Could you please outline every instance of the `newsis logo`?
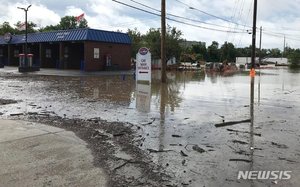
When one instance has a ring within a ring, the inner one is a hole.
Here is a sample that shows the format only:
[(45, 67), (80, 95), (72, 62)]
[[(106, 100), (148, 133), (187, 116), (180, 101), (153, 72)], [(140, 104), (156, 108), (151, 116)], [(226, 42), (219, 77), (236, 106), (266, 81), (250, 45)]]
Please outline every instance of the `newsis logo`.
[(243, 179), (247, 180), (248, 179), (252, 180), (261, 179), (282, 180), (287, 180), (291, 178), (291, 175), (292, 171), (240, 171), (239, 170), (237, 179)]

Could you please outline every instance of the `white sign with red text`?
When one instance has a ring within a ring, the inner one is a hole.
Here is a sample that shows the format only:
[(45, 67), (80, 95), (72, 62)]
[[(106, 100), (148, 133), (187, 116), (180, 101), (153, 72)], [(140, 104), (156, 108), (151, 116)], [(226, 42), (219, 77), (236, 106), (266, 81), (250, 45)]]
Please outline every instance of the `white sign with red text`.
[(150, 84), (151, 80), (151, 54), (148, 48), (144, 47), (143, 47), (141, 48), (140, 48), (136, 56), (136, 80), (139, 81), (149, 81)]

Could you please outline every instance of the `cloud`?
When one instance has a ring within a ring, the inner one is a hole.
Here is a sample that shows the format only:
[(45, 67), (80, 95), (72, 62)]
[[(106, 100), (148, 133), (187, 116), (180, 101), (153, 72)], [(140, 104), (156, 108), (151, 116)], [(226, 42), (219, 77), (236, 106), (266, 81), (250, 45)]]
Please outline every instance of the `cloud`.
[(82, 14), (83, 13), (85, 13), (83, 12), (85, 11), (80, 8), (78, 8), (74, 6), (67, 6), (65, 12), (65, 16), (78, 16)]
[[(35, 23), (39, 26), (44, 26), (52, 24), (56, 24), (60, 21), (60, 16), (56, 13), (54, 11), (50, 10), (45, 6), (41, 4), (32, 4), (27, 14), (28, 18), (27, 17), (28, 21), (31, 21)], [(8, 21), (12, 26), (19, 21), (24, 22), (25, 22), (25, 13), (24, 11), (17, 8), (18, 7), (26, 7), (30, 4), (28, 3), (14, 3), (14, 4), (10, 2), (8, 3), (4, 3), (0, 2), (1, 4), (0, 9), (2, 13), (0, 20), (0, 22)]]
[[(31, 3), (33, 5), (30, 9), (28, 18), (39, 25), (44, 26), (52, 24), (56, 24), (60, 21), (60, 17), (67, 15), (71, 15), (75, 16), (84, 13), (90, 27), (98, 29), (109, 30), (121, 30), (125, 32), (129, 28), (131, 29), (136, 28), (145, 34), (151, 27), (156, 28), (160, 28), (160, 17), (143, 12), (117, 3), (110, 0), (50, 0), (30, 0), (26, 1), (20, 0), (0, 0), (0, 22), (7, 21), (13, 23), (24, 20), (24, 12), (16, 8), (18, 6), (25, 6)], [(167, 2), (167, 12), (190, 19), (197, 20), (220, 26), (215, 26), (176, 17), (171, 18), (199, 26), (230, 31), (251, 30), (253, 9), (253, 0), (249, 1), (244, 0), (240, 1), (236, 0), (173, 0)], [(283, 35), (286, 35), (287, 43), (292, 47), (300, 47), (300, 33), (300, 14), (299, 10), (300, 6), (299, 0), (290, 1), (278, 0), (258, 0), (258, 16), (257, 27), (263, 26), (264, 33), (262, 42), (264, 48), (283, 48)], [(210, 45), (212, 41), (217, 41), (221, 44), (226, 41), (234, 43), (238, 47), (250, 46), (251, 42), (251, 35), (244, 33), (238, 33), (232, 34), (195, 27), (167, 20), (167, 24), (176, 27), (182, 31), (185, 39), (190, 40), (202, 41)], [(160, 10), (160, 0), (134, 0), (137, 2), (154, 8)], [(131, 0), (119, 0), (121, 2), (159, 14), (157, 11), (138, 4)], [(230, 21), (238, 23), (240, 26), (236, 25), (203, 13), (206, 12)]]

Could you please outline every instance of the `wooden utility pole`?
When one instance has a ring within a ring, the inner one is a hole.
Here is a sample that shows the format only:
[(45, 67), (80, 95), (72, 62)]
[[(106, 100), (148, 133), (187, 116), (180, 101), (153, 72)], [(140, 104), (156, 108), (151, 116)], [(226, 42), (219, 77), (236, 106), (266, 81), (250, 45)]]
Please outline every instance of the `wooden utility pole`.
[(251, 69), (254, 69), (255, 67), (255, 60), (256, 54), (255, 56), (256, 46), (256, 27), (257, 11), (257, 0), (254, 0), (254, 5), (253, 20), (252, 36), (252, 48), (251, 63)]
[(166, 83), (166, 65), (166, 48), (165, 44), (166, 28), (166, 5), (165, 0), (161, 0), (161, 81), (162, 83)]
[(260, 37), (259, 50), (259, 63), (261, 66), (261, 50), (262, 36), (262, 25), (260, 28)]
[(284, 44), (283, 48), (282, 59), (284, 57), (285, 49), (286, 43), (285, 45), (286, 41), (285, 34), (284, 36)]

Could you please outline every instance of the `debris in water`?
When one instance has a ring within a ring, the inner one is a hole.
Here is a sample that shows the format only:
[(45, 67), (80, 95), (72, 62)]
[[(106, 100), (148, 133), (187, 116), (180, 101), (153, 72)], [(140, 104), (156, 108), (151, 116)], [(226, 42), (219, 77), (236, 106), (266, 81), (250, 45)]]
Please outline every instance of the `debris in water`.
[(184, 146), (181, 144), (168, 144), (171, 146)]
[(280, 160), (284, 160), (288, 162), (295, 163), (297, 161), (290, 160), (285, 158), (279, 157), (277, 158)]
[(178, 138), (183, 136), (179, 135), (173, 134), (172, 137), (177, 137)]
[(120, 133), (113, 134), (114, 137), (122, 136), (126, 134), (124, 132), (120, 132)]
[(274, 145), (279, 148), (287, 149), (289, 147), (287, 146), (286, 145), (273, 142), (270, 143), (273, 145)]
[(242, 123), (247, 123), (252, 121), (249, 119), (246, 120), (236, 121), (227, 122), (216, 124), (215, 123), (215, 127), (218, 127), (216, 128), (221, 127), (227, 126), (234, 125)]
[(205, 152), (205, 150), (201, 148), (197, 145), (193, 145), (192, 148), (193, 150), (198, 152), (201, 153)]
[(261, 134), (259, 133), (255, 133), (251, 132), (251, 133), (246, 131), (242, 131), (231, 129), (226, 129), (227, 131), (239, 133), (243, 133), (252, 134), (256, 136), (260, 136), (261, 138)]
[(216, 112), (215, 115), (217, 115), (222, 118), (223, 118), (224, 120), (225, 116), (217, 114)]
[(19, 116), (24, 114), (22, 113), (13, 113), (15, 114), (10, 114), (10, 116)]
[(187, 157), (189, 155), (185, 154), (182, 150), (180, 152), (182, 156)]
[(166, 152), (175, 151), (173, 150), (158, 150), (150, 149), (146, 149), (151, 153), (157, 153)]
[(244, 159), (229, 159), (229, 161), (240, 161), (250, 163), (251, 161), (252, 160)]
[(14, 104), (18, 102), (17, 101), (8, 99), (0, 99), (0, 105)]
[(149, 123), (141, 124), (142, 125), (148, 125), (152, 124), (155, 120), (155, 118), (153, 118), (152, 121), (148, 122)]
[(241, 144), (247, 144), (249, 143), (242, 141), (238, 140), (234, 140), (231, 142)]

